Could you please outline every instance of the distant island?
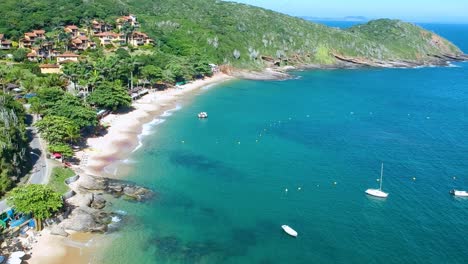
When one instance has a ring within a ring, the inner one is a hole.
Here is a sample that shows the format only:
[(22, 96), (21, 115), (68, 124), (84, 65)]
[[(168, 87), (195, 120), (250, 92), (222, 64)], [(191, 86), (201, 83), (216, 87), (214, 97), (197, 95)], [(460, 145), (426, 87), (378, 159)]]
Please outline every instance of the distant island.
[(355, 22), (366, 22), (372, 20), (368, 18), (363, 16), (355, 16), (335, 17), (324, 17), (306, 16), (302, 16), (301, 18), (311, 21), (336, 21)]

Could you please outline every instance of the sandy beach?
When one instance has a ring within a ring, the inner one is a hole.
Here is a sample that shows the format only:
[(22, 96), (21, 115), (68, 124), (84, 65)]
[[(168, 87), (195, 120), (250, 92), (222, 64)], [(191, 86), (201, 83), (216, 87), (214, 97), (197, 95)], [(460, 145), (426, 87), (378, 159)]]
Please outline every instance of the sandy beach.
[[(233, 78), (228, 75), (220, 73), (210, 78), (194, 81), (185, 85), (163, 91), (152, 92), (137, 100), (132, 105), (133, 109), (127, 113), (117, 114), (111, 114), (101, 119), (100, 123), (109, 126), (107, 133), (101, 137), (88, 138), (86, 148), (75, 154), (82, 162), (74, 168), (77, 173), (82, 175), (86, 174), (96, 176), (116, 177), (115, 173), (104, 172), (104, 168), (129, 156), (138, 145), (138, 137), (141, 133), (144, 125), (163, 113), (167, 110), (173, 109), (184, 99), (198, 89), (223, 82)], [(103, 243), (97, 243), (96, 240), (104, 240), (106, 236), (87, 234), (73, 233), (67, 238), (51, 235), (47, 229), (41, 233), (33, 247), (31, 257), (27, 262), (35, 264), (76, 263), (92, 263), (93, 253), (99, 250), (96, 246), (103, 247)]]

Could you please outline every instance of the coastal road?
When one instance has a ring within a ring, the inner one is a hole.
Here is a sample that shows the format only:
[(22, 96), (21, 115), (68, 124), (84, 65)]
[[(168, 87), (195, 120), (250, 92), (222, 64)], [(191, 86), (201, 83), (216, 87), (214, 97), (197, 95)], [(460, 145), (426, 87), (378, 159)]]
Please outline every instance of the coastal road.
[(39, 137), (37, 133), (36, 128), (32, 127), (30, 129), (33, 137), (30, 146), (32, 150), (30, 153), (34, 166), (31, 172), (31, 175), (28, 181), (29, 184), (47, 184), (48, 180), (49, 170), (48, 172), (49, 167), (45, 155), (45, 150), (42, 145)]
[[(47, 184), (49, 179), (49, 167), (48, 162), (45, 156), (45, 150), (38, 135), (35, 127), (28, 127), (27, 129), (29, 134), (31, 135), (32, 139), (30, 143), (31, 150), (30, 154), (31, 156), (31, 160), (34, 165), (29, 178), (27, 184)], [(0, 201), (0, 213), (7, 209), (8, 207), (6, 203), (6, 199)]]

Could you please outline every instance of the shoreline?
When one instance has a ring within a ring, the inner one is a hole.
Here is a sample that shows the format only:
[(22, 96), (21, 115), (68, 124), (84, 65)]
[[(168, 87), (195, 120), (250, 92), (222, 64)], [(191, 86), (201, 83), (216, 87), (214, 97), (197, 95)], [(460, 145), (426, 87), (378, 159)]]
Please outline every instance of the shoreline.
[(180, 101), (185, 100), (188, 95), (204, 87), (219, 84), (234, 78), (221, 72), (209, 78), (192, 82), (176, 88), (171, 88), (164, 91), (157, 91), (144, 96), (136, 101), (132, 104), (133, 110), (123, 114), (111, 114), (100, 120), (101, 124), (106, 124), (110, 126), (107, 132), (104, 136), (96, 137), (87, 139), (87, 148), (75, 154), (81, 161), (78, 167), (74, 167), (79, 173), (95, 176), (99, 176), (116, 177), (115, 173), (103, 172), (105, 168), (115, 163), (123, 160), (140, 147), (141, 140), (146, 134), (144, 130), (146, 125), (155, 125), (162, 122), (169, 113), (180, 109)]
[[(86, 139), (87, 147), (75, 154), (81, 161), (79, 165), (72, 168), (77, 174), (101, 177), (122, 178), (117, 175), (125, 175), (125, 172), (116, 170), (126, 167), (121, 163), (142, 146), (141, 139), (146, 136), (145, 125), (152, 126), (164, 121), (169, 113), (179, 110), (179, 103), (187, 99), (188, 95), (205, 87), (215, 85), (238, 78), (254, 80), (281, 80), (290, 79), (289, 71), (305, 69), (351, 69), (367, 67), (348, 64), (343, 67), (322, 67), (292, 66), (268, 68), (261, 72), (248, 71), (234, 72), (229, 75), (222, 73), (175, 88), (170, 88), (164, 91), (152, 92), (133, 102), (132, 109), (125, 113), (110, 114), (100, 120), (101, 124), (108, 124), (109, 127), (105, 135)], [(52, 235), (48, 229), (44, 230), (32, 250), (32, 256), (27, 263), (90, 263), (98, 251), (105, 247), (105, 242), (96, 247), (94, 240), (105, 240), (104, 236), (86, 233), (74, 233), (68, 238)], [(381, 68), (379, 67), (372, 67), (366, 66), (370, 68)], [(398, 68), (396, 67), (382, 67), (386, 68)], [(115, 169), (113, 172), (108, 169)], [(81, 247), (76, 246), (81, 243)]]
[[(105, 169), (113, 165), (118, 166), (123, 159), (127, 158), (140, 147), (142, 138), (146, 135), (144, 131), (145, 125), (150, 125), (157, 120), (161, 120), (169, 115), (167, 113), (178, 110), (180, 101), (185, 100), (191, 94), (205, 87), (216, 85), (236, 78), (222, 73), (218, 73), (211, 77), (196, 81), (177, 87), (150, 93), (132, 103), (133, 109), (125, 113), (110, 114), (100, 120), (101, 124), (106, 124), (110, 126), (105, 135), (87, 139), (87, 147), (74, 155), (81, 160), (80, 164), (71, 168), (78, 174), (114, 178), (118, 177), (117, 172), (113, 173), (105, 172)], [(62, 263), (78, 264), (83, 263), (91, 263), (97, 252), (105, 248), (105, 235), (74, 232), (67, 231), (72, 235), (67, 238), (50, 234), (50, 228), (45, 228), (41, 233), (32, 249), (31, 257), (27, 262), (31, 264)]]

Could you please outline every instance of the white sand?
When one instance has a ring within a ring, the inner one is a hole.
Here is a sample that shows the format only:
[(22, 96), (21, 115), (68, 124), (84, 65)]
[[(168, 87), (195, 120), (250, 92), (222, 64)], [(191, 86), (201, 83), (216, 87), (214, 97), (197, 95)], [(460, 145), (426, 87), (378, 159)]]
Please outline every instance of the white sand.
[[(232, 79), (230, 76), (221, 73), (209, 78), (195, 81), (177, 88), (151, 93), (133, 103), (134, 110), (125, 114), (111, 114), (102, 119), (101, 123), (110, 125), (107, 134), (101, 137), (93, 138), (89, 138), (87, 141), (88, 148), (77, 153), (77, 157), (81, 159), (79, 167), (84, 173), (97, 176), (103, 176), (103, 168), (116, 160), (122, 159), (130, 154), (137, 144), (137, 137), (141, 133), (143, 125), (158, 115), (162, 114), (162, 110), (174, 108), (177, 103), (177, 100), (190, 93), (203, 87)], [(36, 264), (49, 263), (89, 263), (91, 253), (84, 254), (82, 249), (77, 250), (69, 245), (70, 238), (66, 238), (50, 235), (49, 231), (45, 230), (38, 239), (38, 242), (33, 246), (32, 257), (28, 262)]]

